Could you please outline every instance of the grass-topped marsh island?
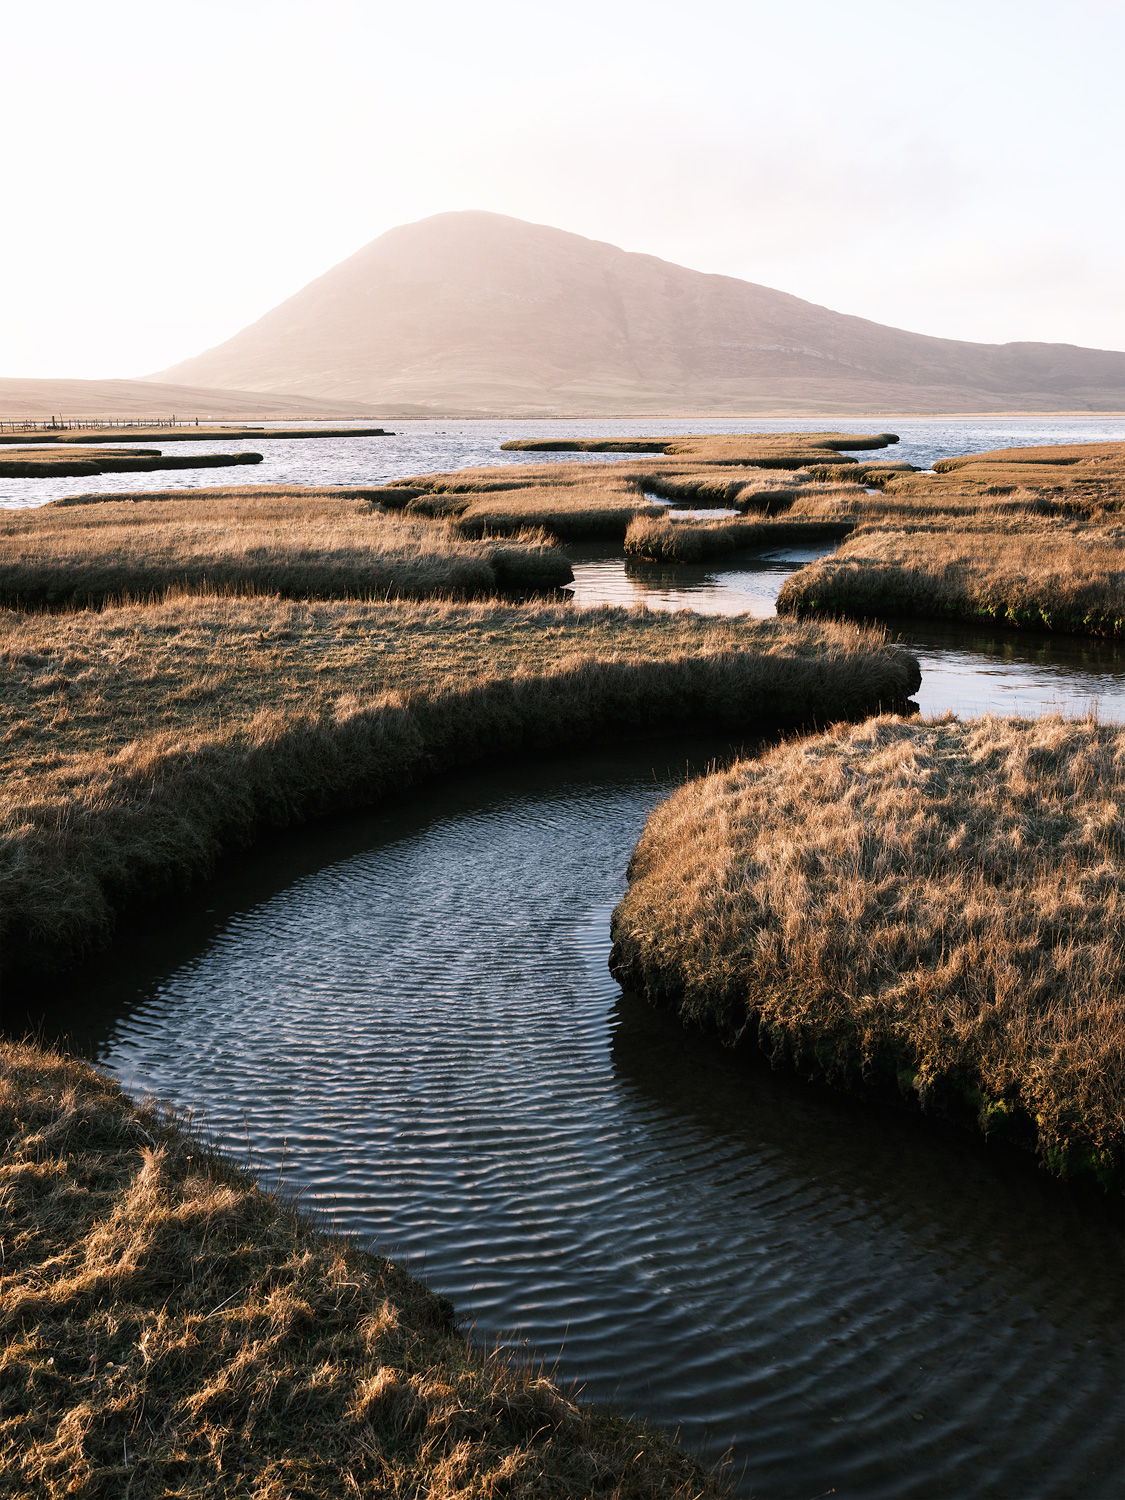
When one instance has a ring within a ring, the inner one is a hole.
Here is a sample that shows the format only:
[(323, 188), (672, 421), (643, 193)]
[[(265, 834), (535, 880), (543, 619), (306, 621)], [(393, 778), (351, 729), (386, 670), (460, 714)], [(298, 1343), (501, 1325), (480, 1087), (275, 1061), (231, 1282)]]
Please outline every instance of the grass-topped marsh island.
[(1057, 1174), (1087, 1173), (1121, 1184), (1125, 1089), (1125, 1014), (1121, 952), (1125, 731), (1091, 721), (994, 719), (922, 722), (882, 717), (786, 745), (685, 786), (653, 813), (631, 863), (629, 892), (615, 914), (612, 969), (622, 983), (733, 1040), (751, 1039), (778, 1061), (852, 1091), (905, 1102), (1026, 1144)]
[(301, 597), (475, 597), (505, 590), (550, 591), (572, 580), (571, 564), (543, 533), (520, 532), (510, 537), (474, 541), (451, 526), (386, 510), (379, 501), (387, 492), (379, 487), (336, 489), (245, 487), (143, 492), (125, 496), (78, 496), (31, 510), (5, 512), (0, 519), (0, 602), (30, 608), (96, 605), (127, 598), (160, 599), (171, 590)]

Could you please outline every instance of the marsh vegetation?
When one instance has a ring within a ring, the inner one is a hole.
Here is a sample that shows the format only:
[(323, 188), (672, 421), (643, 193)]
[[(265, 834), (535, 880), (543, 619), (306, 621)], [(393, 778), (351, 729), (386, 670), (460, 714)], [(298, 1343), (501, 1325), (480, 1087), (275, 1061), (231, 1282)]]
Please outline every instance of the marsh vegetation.
[(0, 515), (0, 601), (25, 608), (97, 605), (127, 598), (160, 599), (171, 590), (205, 589), (220, 593), (272, 593), (292, 597), (466, 597), (493, 594), (502, 589), (551, 590), (569, 582), (573, 574), (566, 559), (540, 533), (481, 543), (468, 540), (448, 526), (386, 512), (373, 497), (381, 491), (324, 492), (248, 487), (236, 490), (181, 491), (102, 498), (95, 503), (57, 502), (37, 510), (9, 511)]
[(366, 803), (453, 765), (562, 743), (587, 743), (665, 725), (712, 722), (746, 730), (835, 719), (904, 700), (918, 684), (917, 663), (873, 633), (850, 626), (743, 620), (712, 622), (690, 615), (554, 606), (346, 601), (315, 603), (189, 595), (165, 602), (56, 614), (12, 613), (2, 620), (0, 721), (10, 769), (5, 779), (0, 907), (7, 972), (64, 965), (108, 940), (118, 909), (208, 873), (222, 852), (251, 840), (256, 830)]
[(202, 454), (166, 456), (156, 449), (95, 449), (42, 447), (38, 448), (0, 450), (0, 478), (43, 478), (181, 469), (235, 467), (260, 463), (263, 455), (253, 452), (226, 454)]
[(665, 1435), (568, 1397), (537, 1368), (479, 1350), (455, 1326), (452, 1306), (397, 1266), (324, 1232), (159, 1109), (139, 1107), (82, 1062), (37, 1047), (0, 1042), (0, 1126), (7, 1197), (0, 1304), (4, 1397), (0, 1481), (7, 1493), (55, 1499), (113, 1494), (404, 1497), (612, 1495), (626, 1500), (707, 1500), (726, 1491)]
[(842, 544), (833, 556), (801, 570), (785, 583), (778, 600), (779, 613), (880, 618), (912, 616), (994, 622), (1003, 626), (1117, 637), (1125, 633), (1125, 528), (1082, 524), (1027, 522), (1019, 524), (966, 524), (956, 529), (865, 529)]
[(1088, 1172), (1121, 1183), (1125, 1078), (1125, 1004), (1121, 981), (1122, 868), (1125, 852), (1119, 808), (1125, 798), (1125, 731), (1088, 720), (943, 720), (921, 723), (885, 717), (788, 744), (684, 787), (653, 812), (630, 866), (630, 890), (614, 916), (613, 971), (622, 983), (733, 1040), (748, 1038), (780, 1061), (846, 1089), (904, 1101), (1030, 1145), (1056, 1173)]

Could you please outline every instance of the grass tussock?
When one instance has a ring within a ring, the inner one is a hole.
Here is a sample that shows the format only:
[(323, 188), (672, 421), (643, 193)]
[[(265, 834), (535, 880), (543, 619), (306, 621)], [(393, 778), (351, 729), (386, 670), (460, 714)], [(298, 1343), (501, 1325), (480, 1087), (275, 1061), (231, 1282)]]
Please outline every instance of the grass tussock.
[(614, 1497), (619, 1500), (701, 1500), (726, 1492), (667, 1437), (599, 1408), (579, 1404), (538, 1371), (474, 1349), (455, 1326), (452, 1307), (400, 1268), (322, 1231), (158, 1110), (137, 1107), (111, 1082), (74, 1058), (7, 1041), (0, 1044), (0, 1171), (4, 1185), (4, 1264), (0, 1287), (0, 1483), (6, 1495), (76, 1500), (104, 1496), (391, 1497)]
[(370, 803), (446, 768), (539, 748), (581, 744), (683, 724), (709, 723), (747, 734), (778, 724), (823, 722), (902, 701), (918, 687), (918, 664), (873, 633), (833, 624), (700, 618), (692, 614), (524, 605), (429, 603), (307, 602), (186, 596), (161, 603), (66, 614), (10, 614), (0, 619), (0, 737), (7, 765), (0, 789), (0, 934), (8, 976), (63, 967), (110, 941), (118, 912), (208, 874), (224, 851), (249, 843), (259, 830)]
[(0, 477), (45, 478), (162, 470), (228, 467), (261, 463), (263, 455), (253, 452), (230, 454), (195, 454), (188, 456), (165, 456), (158, 450), (129, 449), (101, 450), (39, 448), (10, 451), (0, 450)]
[(251, 488), (217, 496), (209, 491), (181, 491), (156, 499), (105, 500), (95, 505), (64, 504), (2, 514), (0, 521), (0, 602), (27, 608), (89, 606), (130, 597), (160, 599), (171, 591), (205, 588), (218, 593), (276, 593), (291, 597), (412, 597), (488, 595), (505, 588), (553, 589), (571, 581), (571, 565), (543, 536), (523, 536), (501, 543), (473, 543), (449, 528), (375, 509), (370, 500), (342, 495)]
[(1125, 503), (1125, 443), (1102, 443), (1002, 450), (937, 461), (934, 473), (897, 476), (886, 482), (886, 493), (901, 502), (909, 500), (921, 506), (945, 507), (954, 502), (1009, 501), (1044, 514), (1067, 514), (1088, 518), (1116, 515)]
[(622, 982), (678, 1009), (685, 1019), (753, 1039), (777, 1059), (846, 1088), (900, 1099), (1032, 1145), (1052, 1170), (1121, 1181), (1125, 1079), (1125, 998), (1121, 954), (1125, 729), (1063, 719), (912, 722), (883, 717), (783, 747), (686, 786), (653, 812), (631, 863), (629, 892), (615, 914), (612, 968)]
[(409, 481), (411, 494), (402, 507), (405, 514), (452, 522), (461, 535), (469, 537), (502, 536), (538, 528), (560, 539), (623, 537), (631, 520), (638, 515), (656, 514), (660, 509), (645, 497), (640, 479), (631, 474), (620, 474), (610, 465), (591, 474), (585, 465), (551, 465), (543, 475), (492, 469), (462, 471), (448, 476), (427, 476)]
[(1125, 634), (1125, 529), (1077, 523), (1066, 525), (1024, 522), (1006, 529), (978, 525), (970, 529), (863, 530), (844, 543), (831, 558), (816, 562), (791, 576), (782, 587), (777, 606), (780, 613), (868, 618), (923, 616), (1114, 637)]
[(756, 463), (759, 458), (766, 460), (764, 467), (776, 466), (772, 461), (782, 454), (820, 458), (830, 455), (839, 459), (840, 453), (884, 448), (898, 441), (897, 435), (889, 433), (861, 435), (829, 432), (799, 433), (775, 434), (736, 434), (642, 437), (616, 440), (596, 439), (530, 439), (509, 441), (501, 445), (503, 450), (520, 451), (590, 452), (686, 454), (702, 462)]
[(828, 517), (719, 520), (673, 519), (666, 515), (656, 518), (637, 518), (630, 524), (625, 540), (625, 554), (653, 562), (696, 563), (742, 551), (848, 536), (854, 529), (854, 521)]
[(298, 500), (361, 500), (390, 509), (401, 509), (415, 492), (384, 486), (219, 485), (210, 486), (187, 493), (183, 488), (109, 493), (87, 493), (61, 498), (49, 503), (55, 507), (63, 507), (98, 504), (153, 503), (163, 501), (183, 502), (189, 498), (202, 505), (209, 502), (240, 499), (253, 500), (272, 500), (288, 497)]

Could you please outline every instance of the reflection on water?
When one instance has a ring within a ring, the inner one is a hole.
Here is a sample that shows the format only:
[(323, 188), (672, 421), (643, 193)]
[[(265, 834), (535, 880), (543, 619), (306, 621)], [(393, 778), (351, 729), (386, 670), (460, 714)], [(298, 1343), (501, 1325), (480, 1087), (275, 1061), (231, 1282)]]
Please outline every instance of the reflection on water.
[[(1125, 722), (1125, 646), (1078, 636), (997, 629), (923, 621), (892, 622), (887, 631), (917, 654), (922, 668), (922, 687), (916, 698), (924, 715), (951, 711), (966, 717), (985, 713), (1031, 715), (1057, 711), (1073, 714), (1094, 710), (1106, 722)], [(688, 608), (702, 614), (771, 616), (776, 613), (776, 599), (783, 582), (796, 569), (832, 552), (836, 544), (821, 543), (696, 565), (651, 564), (623, 556), (620, 546), (569, 548), (576, 578), (571, 588), (577, 604), (644, 605), (661, 611)]]
[(1095, 711), (1104, 722), (1125, 722), (1125, 646), (1079, 636), (1003, 630), (925, 621), (894, 622), (889, 633), (905, 642), (920, 660), (923, 682), (916, 698), (924, 715), (952, 711), (963, 717), (991, 713), (1033, 716), (1054, 710), (1071, 715)]
[(778, 549), (767, 554), (740, 554), (735, 561), (694, 564), (649, 563), (624, 555), (619, 544), (567, 546), (574, 573), (574, 583), (568, 587), (577, 605), (584, 607), (602, 604), (630, 606), (641, 604), (653, 609), (670, 610), (690, 609), (701, 614), (751, 614), (760, 618), (776, 614), (776, 597), (784, 581), (795, 569), (830, 553), (836, 544), (823, 543)]
[(439, 781), (412, 803), (323, 827), (234, 863), (161, 934), (138, 935), (127, 967), (49, 1016), (133, 1086), (200, 1109), (237, 1151), (248, 1139), (271, 1182), (278, 1172), (360, 1238), (401, 1255), (475, 1320), (480, 1338), (524, 1339), (588, 1392), (680, 1429), (685, 1441), (715, 1459), (730, 1445), (745, 1492), (781, 1500), (839, 1496), (1110, 1497), (1117, 1489), (1121, 1236), (1100, 1216), (1004, 1153), (778, 1076), (689, 1033), (617, 989), (607, 972), (608, 919), (644, 816), (690, 760), (697, 771), (723, 751), (715, 745), (656, 744)]

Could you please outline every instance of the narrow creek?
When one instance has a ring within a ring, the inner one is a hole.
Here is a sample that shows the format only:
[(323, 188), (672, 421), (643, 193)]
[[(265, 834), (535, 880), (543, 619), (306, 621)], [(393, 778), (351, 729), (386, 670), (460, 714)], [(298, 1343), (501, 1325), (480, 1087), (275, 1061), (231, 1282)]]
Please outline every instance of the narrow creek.
[[(617, 988), (606, 971), (609, 914), (624, 889), (624, 868), (650, 808), (678, 781), (744, 748), (685, 737), (447, 777), (390, 806), (268, 841), (128, 944), (66, 1000), (47, 1000), (45, 1023), (127, 1082), (203, 1115), (210, 1130), (366, 1243), (399, 1257), (455, 1302), (483, 1342), (528, 1347), (563, 1379), (672, 1429), (712, 1462), (729, 1452), (733, 1482), (763, 1500), (902, 1497), (1112, 1497), (1120, 1493), (1121, 1233), (1102, 1205), (1048, 1181), (1007, 1151), (788, 1079), (691, 1033)], [(1097, 703), (1104, 718), (1125, 718), (1125, 663), (1120, 649), (1069, 640), (927, 627), (908, 636), (923, 659), (923, 711), (1036, 711)], [(609, 548), (576, 552), (575, 597), (768, 615), (783, 577), (822, 548), (708, 568), (638, 568)]]

